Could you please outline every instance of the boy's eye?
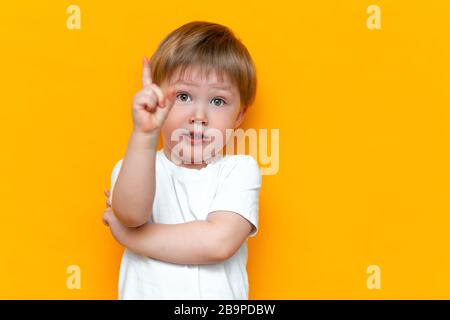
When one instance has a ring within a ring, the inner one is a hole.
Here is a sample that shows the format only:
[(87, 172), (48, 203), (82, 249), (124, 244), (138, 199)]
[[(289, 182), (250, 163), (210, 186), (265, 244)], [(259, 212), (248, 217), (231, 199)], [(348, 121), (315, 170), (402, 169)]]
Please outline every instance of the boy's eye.
[(185, 102), (187, 100), (185, 100), (188, 96), (189, 98), (188, 94), (184, 93), (181, 93), (176, 96), (177, 98), (180, 97), (181, 97), (181, 101)]
[[(190, 97), (189, 94), (182, 92), (177, 94), (176, 98), (183, 102), (187, 102)], [(226, 104), (226, 102), (224, 99), (220, 98), (216, 98), (212, 99), (214, 106), (222, 106)]]
[[(214, 98), (213, 101), (214, 105), (218, 106), (222, 106), (226, 103), (223, 99), (219, 98)], [(223, 103), (218, 105), (216, 104), (217, 100), (220, 104), (221, 101)]]

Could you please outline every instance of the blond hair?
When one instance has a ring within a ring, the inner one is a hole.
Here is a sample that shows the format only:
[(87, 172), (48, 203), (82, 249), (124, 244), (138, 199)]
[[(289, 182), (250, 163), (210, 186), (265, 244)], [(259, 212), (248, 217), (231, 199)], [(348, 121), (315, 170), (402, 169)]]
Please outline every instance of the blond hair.
[(179, 68), (181, 77), (189, 66), (199, 66), (202, 73), (206, 69), (207, 75), (212, 70), (216, 71), (219, 77), (223, 76), (223, 72), (228, 75), (233, 84), (237, 86), (240, 96), (241, 106), (245, 112), (254, 101), (256, 93), (256, 69), (252, 59), (247, 49), (228, 27), (214, 23), (202, 21), (194, 21), (183, 25), (169, 33), (162, 41), (150, 60), (152, 77), (152, 81), (159, 85), (167, 79), (170, 79), (176, 70)]

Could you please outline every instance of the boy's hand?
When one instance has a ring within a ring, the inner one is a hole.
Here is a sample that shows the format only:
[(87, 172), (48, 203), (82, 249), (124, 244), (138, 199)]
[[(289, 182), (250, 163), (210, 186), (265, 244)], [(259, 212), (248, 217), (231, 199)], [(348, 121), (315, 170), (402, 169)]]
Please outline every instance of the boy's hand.
[[(103, 224), (107, 225), (106, 226), (110, 227), (112, 233), (114, 237), (119, 243), (123, 244), (126, 238), (130, 231), (126, 226), (122, 225), (115, 215), (111, 207), (109, 200), (107, 200), (106, 203), (107, 208), (104, 212), (102, 219)], [(110, 194), (109, 190), (105, 190), (105, 194), (109, 199), (109, 194)]]
[(152, 82), (151, 75), (151, 69), (150, 64), (146, 57), (144, 57), (142, 75), (142, 88), (135, 96), (133, 100), (133, 108), (132, 106), (134, 130), (136, 132), (154, 135), (159, 137), (159, 133), (162, 126), (175, 101), (175, 91), (172, 87), (165, 93), (163, 93), (160, 87)]

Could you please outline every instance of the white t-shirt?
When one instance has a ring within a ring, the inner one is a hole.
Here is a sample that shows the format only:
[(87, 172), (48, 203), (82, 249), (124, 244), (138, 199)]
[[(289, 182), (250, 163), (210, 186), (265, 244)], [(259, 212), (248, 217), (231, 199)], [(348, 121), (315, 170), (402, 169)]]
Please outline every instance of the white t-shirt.
[[(207, 219), (208, 213), (219, 210), (230, 211), (241, 215), (254, 225), (250, 237), (256, 236), (258, 228), (258, 215), (259, 193), (262, 179), (258, 164), (251, 155), (221, 155), (202, 169), (192, 169), (181, 167), (170, 161), (162, 150), (157, 151), (155, 168), (156, 178), (156, 188), (152, 216), (148, 223), (174, 224)], [(246, 270), (247, 256), (247, 244), (246, 240), (233, 256), (221, 263), (196, 265), (188, 264), (174, 264), (150, 258), (125, 249), (120, 267), (119, 284), (119, 299), (236, 299), (243, 300), (248, 299), (248, 279)], [(121, 158), (114, 167), (111, 178), (111, 196), (123, 160)]]

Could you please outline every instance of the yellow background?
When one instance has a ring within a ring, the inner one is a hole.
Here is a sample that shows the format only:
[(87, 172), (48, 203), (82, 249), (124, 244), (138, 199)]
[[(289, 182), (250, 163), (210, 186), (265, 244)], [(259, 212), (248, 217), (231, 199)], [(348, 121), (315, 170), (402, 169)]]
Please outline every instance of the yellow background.
[[(140, 87), (141, 63), (143, 55), (150, 56), (167, 33), (188, 21), (203, 20), (221, 23), (231, 27), (248, 47), (258, 68), (259, 84), (256, 102), (249, 111), (243, 128), (280, 128), (280, 168), (278, 174), (264, 177), (260, 200), (260, 228), (257, 237), (249, 239), (249, 267), (250, 299), (333, 299), (450, 298), (450, 196), (449, 148), (450, 64), (450, 1), (350, 1), (161, 1), (47, 1), (4, 2), (0, 8), (1, 76), (0, 113), (1, 158), (0, 299), (116, 299), (121, 249), (101, 222), (105, 204), (104, 189), (109, 187), (112, 166), (124, 155), (132, 126), (131, 99)], [(381, 7), (382, 30), (368, 30), (366, 9), (371, 3)], [(66, 7), (75, 3), (81, 8), (81, 30), (68, 30)], [(79, 265), (81, 269), (81, 290), (69, 290), (66, 286), (68, 265)], [(366, 267), (377, 264), (381, 269), (381, 290), (368, 290)]]

